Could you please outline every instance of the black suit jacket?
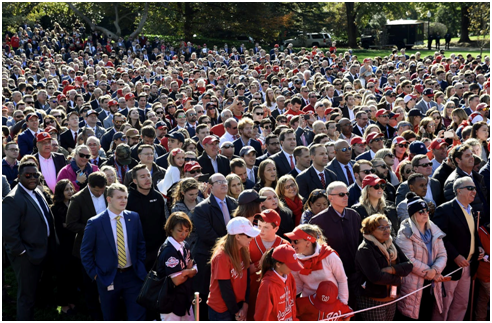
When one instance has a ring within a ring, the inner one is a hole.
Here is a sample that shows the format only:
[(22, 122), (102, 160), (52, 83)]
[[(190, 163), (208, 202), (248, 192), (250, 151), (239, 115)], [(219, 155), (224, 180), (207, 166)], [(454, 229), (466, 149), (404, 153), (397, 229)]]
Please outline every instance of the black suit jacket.
[[(443, 195), (443, 190), (438, 180), (437, 180), (433, 178), (429, 178), (433, 198), (436, 203), (436, 207), (440, 205), (445, 201)], [(405, 181), (398, 186), (398, 189), (396, 193), (396, 198), (395, 205), (397, 205), (403, 201), (406, 197), (406, 194), (410, 191), (409, 186), (407, 181)]]
[(359, 127), (355, 124), (353, 124), (353, 130), (352, 132), (358, 136), (363, 137), (363, 133), (360, 132)]
[(67, 129), (66, 131), (61, 134), (60, 135), (60, 146), (68, 150), (68, 148), (75, 148), (76, 144), (72, 135), (72, 133), (70, 129)]
[[(283, 151), (281, 149), (281, 151), (269, 157), (271, 159), (275, 162), (277, 173), (278, 178), (289, 173), (292, 170), (290, 165), (290, 161), (288, 161)], [(295, 161), (293, 157), (293, 161), (295, 165)]]
[(373, 160), (372, 159), (370, 152), (371, 151), (366, 151), (355, 158), (356, 161), (363, 159), (369, 161)]
[[(67, 163), (66, 162), (64, 155), (59, 153), (52, 153), (54, 152), (51, 153), (55, 167), (56, 173), (57, 176), (58, 174), (62, 168), (66, 166)], [(33, 156), (38, 160), (38, 164), (39, 162), (39, 153), (37, 153)], [(39, 164), (40, 166), (40, 171), (43, 172), (43, 170), (41, 167), (42, 164)]]
[[(89, 186), (87, 186), (72, 196), (68, 209), (66, 221), (67, 226), (66, 229), (76, 233), (73, 249), (73, 255), (80, 259), (80, 249), (86, 224), (89, 219), (97, 214), (92, 199), (91, 194), (89, 190)], [(104, 193), (106, 206), (107, 206), (106, 195), (107, 189)]]
[(95, 110), (99, 108), (99, 104), (97, 100), (95, 99), (91, 101), (90, 100), (90, 104), (93, 110)]
[[(240, 137), (233, 142), (234, 148), (234, 154), (239, 156), (241, 148), (244, 146), (242, 141)], [(253, 139), (251, 141), (250, 139), (250, 144), (256, 151), (256, 156), (260, 156), (264, 154), (263, 153), (261, 149), (261, 144), (257, 141)]]
[(298, 177), (296, 176), (299, 175), (299, 174), (296, 168), (295, 168), (288, 173), (288, 174), (294, 177), (294, 178)]
[[(470, 250), (471, 236), (465, 216), (461, 208), (455, 198), (450, 201), (443, 204), (436, 209), (434, 216), (432, 220), (446, 235), (443, 240), (447, 253), (447, 265), (441, 275), (445, 275), (459, 268), (453, 260), (459, 255), (461, 255), (467, 259)], [(481, 246), (480, 240), (476, 229), (476, 225), (474, 225), (475, 247), (475, 251), (471, 259), (471, 276), (474, 275), (478, 266), (478, 246)], [(451, 275), (452, 280), (460, 280), (462, 271), (461, 270)], [(475, 214), (472, 207), (472, 213), (476, 222)]]
[(308, 145), (310, 145), (312, 142), (314, 138), (314, 133), (312, 130), (305, 128), (298, 127), (296, 130), (295, 135), (296, 133), (296, 142), (298, 146), (303, 146), (303, 143), (301, 139), (302, 134), (304, 134), (307, 144)]
[(304, 199), (305, 202), (309, 196), (314, 189), (326, 189), (326, 188), (330, 182), (338, 180), (337, 179), (336, 175), (330, 170), (326, 168), (323, 171), (325, 179), (326, 186), (323, 186), (320, 180), (316, 171), (312, 165), (310, 167), (297, 175), (296, 180), (299, 188), (299, 192)]
[(255, 165), (258, 166), (259, 166), (261, 162), (269, 158), (271, 155), (267, 153), (266, 153), (262, 155), (257, 157), (256, 160)]
[[(385, 139), (391, 139), (393, 138), (396, 131), (394, 128), (388, 125), (386, 131), (386, 127), (381, 124), (378, 122), (376, 122), (376, 123), (380, 129), (383, 134)], [(388, 135), (389, 132), (389, 137)]]
[[(343, 172), (342, 165), (335, 159), (328, 163), (328, 164), (326, 168), (332, 171), (335, 175), (336, 180), (344, 182), (348, 187), (350, 185), (344, 171)], [(356, 161), (351, 160), (350, 163), (352, 165), (352, 169), (355, 162)], [(353, 175), (353, 179), (355, 183), (355, 178)]]
[[(13, 261), (25, 250), (25, 255), (32, 264), (39, 265), (43, 260), (49, 250), (53, 252), (56, 245), (56, 234), (54, 224), (53, 215), (47, 203), (46, 206), (49, 212), (48, 224), (49, 224), (50, 235), (48, 238), (45, 217), (35, 201), (20, 185), (16, 185), (2, 201), (2, 231), (3, 243), (6, 251), (10, 256)], [(43, 197), (43, 193), (36, 187), (36, 192)], [(20, 273), (21, 276), (31, 274), (30, 273)]]
[[(212, 163), (209, 157), (205, 151), (204, 151), (201, 156), (197, 159), (198, 163), (201, 165), (203, 174), (207, 174), (210, 176), (216, 173), (212, 165)], [(217, 158), (218, 172), (225, 176), (226, 176), (231, 173), (230, 164), (230, 162), (228, 158), (222, 155), (218, 154), (216, 158)]]

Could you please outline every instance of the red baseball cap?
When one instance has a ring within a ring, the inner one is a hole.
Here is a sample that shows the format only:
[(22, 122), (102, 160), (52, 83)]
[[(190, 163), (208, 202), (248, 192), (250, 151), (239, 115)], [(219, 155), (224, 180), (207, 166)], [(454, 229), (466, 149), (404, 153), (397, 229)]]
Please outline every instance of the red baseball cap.
[(371, 60), (370, 58), (365, 58), (363, 61), (363, 63), (369, 62), (370, 64)]
[(291, 241), (296, 240), (303, 239), (314, 243), (315, 241), (316, 243), (316, 237), (313, 237), (313, 236), (298, 228), (296, 228), (292, 231), (294, 232), (286, 233), (285, 232), (285, 236), (288, 237)]
[(424, 87), (424, 86), (420, 84), (416, 84), (418, 85), (415, 85), (415, 90), (419, 93), (423, 93)]
[(274, 250), (272, 256), (274, 259), (287, 265), (287, 267), (293, 271), (299, 271), (305, 268), (303, 266), (298, 259), (295, 251), (291, 245), (287, 244), (282, 244), (284, 245), (277, 246)]
[(401, 136), (399, 136), (395, 137), (392, 141), (392, 144), (398, 144), (407, 143), (406, 139), (405, 138)]
[(337, 295), (338, 297), (338, 287), (332, 282), (327, 280), (321, 282), (318, 286), (315, 295), (310, 296), (313, 304), (317, 310), (328, 313), (332, 312), (333, 307), (333, 303), (334, 303), (338, 300)]
[(385, 185), (386, 181), (385, 180), (380, 178), (377, 175), (371, 174), (368, 175), (367, 174), (362, 182), (362, 188), (364, 188), (369, 185), (369, 186), (373, 186), (379, 183), (384, 183)]
[(188, 161), (190, 162), (186, 162), (183, 169), (185, 173), (195, 169), (200, 168), (201, 168), (201, 165), (196, 161)]
[(390, 113), (390, 111), (383, 109), (379, 109), (376, 113), (376, 117), (378, 117), (386, 113)]
[(327, 108), (324, 113), (325, 116), (333, 112), (335, 110), (332, 108)]
[(75, 81), (80, 82), (82, 83), (83, 81), (83, 77), (81, 76), (77, 76), (76, 78), (75, 76)]
[(108, 102), (108, 106), (114, 106), (118, 105), (118, 102), (115, 100), (111, 100)]
[(350, 142), (350, 145), (361, 144), (366, 144), (366, 141), (361, 137), (357, 136), (357, 137), (352, 138)]
[(2, 106), (2, 110), (8, 110), (8, 107), (6, 106)]
[(44, 131), (48, 133), (52, 132), (53, 131), (57, 132), (55, 133), (59, 133), (59, 132), (56, 128), (52, 126), (49, 126), (45, 128)]
[(62, 98), (66, 98), (67, 97), (63, 94), (59, 94), (57, 97), (57, 100), (59, 103)]
[(275, 44), (274, 47), (277, 48), (279, 47), (279, 44)]
[(374, 133), (370, 133), (366, 138), (366, 143), (370, 143), (373, 140), (378, 137), (382, 137), (385, 136), (381, 133), (373, 132)]
[(217, 137), (210, 135), (208, 136), (207, 136), (203, 139), (202, 144), (204, 145), (209, 144), (215, 142), (220, 142), (220, 141)]
[(46, 140), (50, 140), (52, 139), (50, 134), (47, 132), (41, 132), (37, 134), (36, 137), (37, 142), (45, 141)]
[(280, 215), (274, 210), (272, 209), (268, 209), (256, 215), (261, 216), (263, 222), (270, 223), (274, 223), (277, 227), (280, 225), (281, 219)]
[(278, 65), (274, 65), (273, 67), (273, 71), (275, 72), (279, 72), (279, 68), (280, 69)]
[(450, 145), (442, 138), (435, 138), (431, 143), (429, 147), (429, 149), (438, 149), (445, 145)]
[(135, 96), (133, 93), (127, 93), (125, 96), (125, 100), (127, 101), (136, 97)]

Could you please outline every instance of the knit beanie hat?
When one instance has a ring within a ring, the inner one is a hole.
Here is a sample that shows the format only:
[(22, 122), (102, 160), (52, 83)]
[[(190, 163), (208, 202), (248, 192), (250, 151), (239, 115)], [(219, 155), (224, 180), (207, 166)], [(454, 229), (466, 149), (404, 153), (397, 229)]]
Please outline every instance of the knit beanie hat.
[(409, 216), (411, 216), (417, 212), (424, 209), (428, 211), (428, 205), (421, 197), (417, 196), (414, 192), (410, 192), (406, 194), (407, 201), (408, 199), (407, 206)]

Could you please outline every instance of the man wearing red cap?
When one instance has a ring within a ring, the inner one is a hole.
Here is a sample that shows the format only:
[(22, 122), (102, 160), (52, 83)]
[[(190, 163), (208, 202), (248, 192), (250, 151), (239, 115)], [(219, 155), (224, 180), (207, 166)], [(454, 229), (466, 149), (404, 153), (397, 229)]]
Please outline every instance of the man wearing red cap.
[(432, 172), (431, 176), (432, 176), (437, 168), (442, 164), (444, 160), (447, 156), (447, 149), (450, 145), (442, 138), (435, 138), (431, 143), (428, 149), (431, 150), (434, 157), (431, 162), (432, 162)]
[(376, 118), (377, 122), (376, 123), (380, 129), (385, 139), (391, 139), (393, 138), (396, 131), (394, 128), (389, 125), (389, 117), (390, 111), (388, 111), (384, 109), (381, 109), (376, 112)]
[(384, 138), (382, 133), (373, 132), (368, 135), (367, 136), (365, 140), (370, 149), (364, 153), (356, 157), (356, 161), (359, 160), (364, 159), (370, 161), (374, 158), (376, 152), (383, 148), (384, 146)]
[(47, 184), (53, 193), (57, 182), (57, 176), (61, 169), (66, 166), (66, 161), (64, 155), (52, 151), (51, 143), (52, 139), (49, 133), (45, 132), (41, 132), (36, 135), (36, 145), (38, 152), (33, 156), (38, 160), (40, 169)]
[(226, 176), (231, 173), (229, 160), (224, 156), (219, 154), (219, 144), (220, 140), (216, 137), (212, 135), (209, 135), (204, 138), (201, 145), (205, 148), (202, 154), (197, 160), (202, 167), (202, 172), (210, 176), (217, 173), (221, 173), (222, 175)]
[(415, 108), (419, 109), (423, 114), (424, 114), (433, 107), (437, 107), (437, 103), (433, 100), (434, 96), (434, 92), (431, 88), (427, 88), (423, 90), (422, 94), (422, 99), (416, 104)]
[(261, 270), (260, 261), (262, 257), (269, 249), (274, 248), (282, 244), (290, 244), (287, 240), (283, 239), (276, 234), (279, 229), (281, 218), (279, 214), (274, 210), (268, 209), (255, 216), (258, 221), (258, 229), (262, 232), (252, 240), (249, 247), (251, 259), (250, 276), (250, 293), (248, 313), (248, 320), (252, 321), (254, 320), (256, 300), (260, 283), (259, 284), (260, 275), (257, 273)]

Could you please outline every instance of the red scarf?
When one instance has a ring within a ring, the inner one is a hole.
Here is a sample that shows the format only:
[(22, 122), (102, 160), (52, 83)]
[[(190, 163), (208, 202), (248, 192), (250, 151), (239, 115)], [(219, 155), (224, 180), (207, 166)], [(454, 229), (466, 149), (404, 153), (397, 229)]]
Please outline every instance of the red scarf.
[(303, 205), (302, 200), (298, 197), (300, 196), (296, 196), (294, 200), (292, 200), (289, 198), (285, 197), (285, 201), (288, 207), (288, 208), (292, 210), (294, 215), (295, 226), (299, 225), (300, 223), (301, 218), (303, 210)]
[(322, 269), (322, 260), (329, 256), (333, 252), (337, 254), (338, 256), (338, 254), (335, 250), (328, 246), (328, 245), (325, 244), (321, 246), (320, 251), (318, 256), (310, 258), (305, 260), (299, 259), (299, 261), (303, 264), (304, 268), (300, 272), (301, 275), (308, 275), (313, 271)]

